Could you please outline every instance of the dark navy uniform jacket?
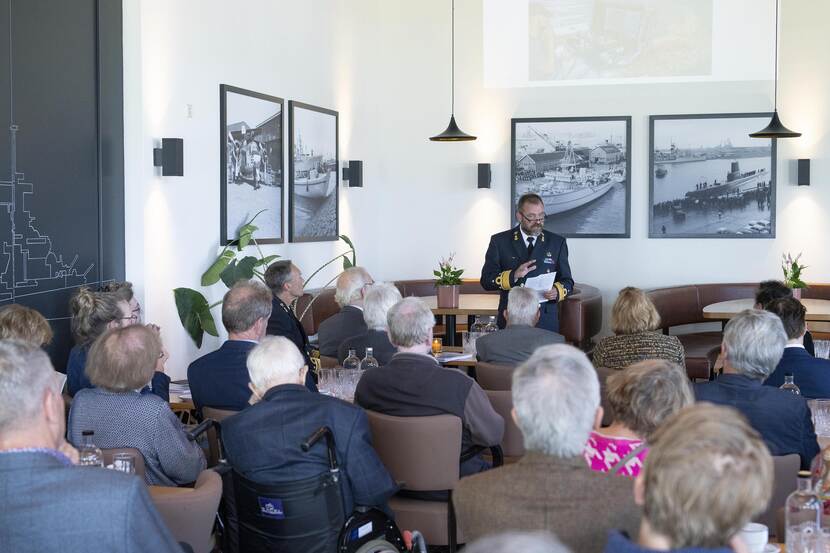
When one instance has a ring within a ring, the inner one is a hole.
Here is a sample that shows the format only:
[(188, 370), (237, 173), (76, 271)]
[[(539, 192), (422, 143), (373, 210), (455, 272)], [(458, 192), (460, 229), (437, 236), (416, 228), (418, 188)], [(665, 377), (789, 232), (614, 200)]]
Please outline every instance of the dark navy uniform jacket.
[(559, 329), (557, 302), (566, 298), (573, 290), (574, 285), (568, 260), (568, 250), (565, 238), (546, 230), (539, 236), (534, 245), (533, 256), (536, 261), (536, 269), (524, 277), (516, 280), (514, 272), (520, 265), (530, 259), (527, 254), (527, 245), (523, 240), (519, 225), (512, 229), (493, 235), (490, 240), (482, 270), (480, 283), (485, 290), (500, 290), (498, 326), (503, 329), (506, 325), (503, 313), (507, 306), (508, 292), (512, 287), (522, 285), (526, 278), (537, 276), (544, 273), (556, 272), (555, 287), (558, 291), (559, 296), (557, 301), (546, 301), (540, 304), (541, 316), (537, 326), (557, 333)]
[(313, 370), (314, 366), (311, 361), (309, 340), (305, 331), (301, 323), (290, 308), (278, 297), (274, 296), (272, 303), (272, 312), (268, 321), (266, 333), (269, 335), (282, 336), (287, 338), (293, 342), (305, 359), (308, 369), (306, 377), (306, 386), (310, 391), (317, 392)]

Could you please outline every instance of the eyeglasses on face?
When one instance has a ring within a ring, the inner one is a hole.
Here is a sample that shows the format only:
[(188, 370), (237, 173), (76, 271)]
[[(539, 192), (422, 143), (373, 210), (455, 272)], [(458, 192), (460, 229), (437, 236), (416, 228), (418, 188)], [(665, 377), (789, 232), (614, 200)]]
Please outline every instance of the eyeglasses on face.
[(543, 214), (537, 217), (529, 217), (523, 213), (524, 212), (519, 211), (520, 216), (526, 221), (530, 223), (537, 223), (544, 222), (545, 218), (546, 218), (545, 214)]

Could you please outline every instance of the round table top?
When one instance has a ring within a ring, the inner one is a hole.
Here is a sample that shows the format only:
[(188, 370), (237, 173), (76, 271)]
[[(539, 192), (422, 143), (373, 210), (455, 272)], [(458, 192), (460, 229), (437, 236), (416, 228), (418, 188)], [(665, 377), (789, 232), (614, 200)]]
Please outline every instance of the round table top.
[[(747, 298), (720, 302), (708, 305), (703, 308), (703, 317), (709, 319), (730, 319), (743, 310), (754, 308), (754, 299)], [(805, 307), (807, 311), (805, 317), (807, 321), (830, 321), (830, 300), (814, 299), (802, 299), (801, 302)]]
[(499, 294), (459, 294), (459, 308), (437, 308), (437, 296), (426, 296), (420, 297), (430, 308), (435, 315), (474, 315), (497, 316), (498, 312)]

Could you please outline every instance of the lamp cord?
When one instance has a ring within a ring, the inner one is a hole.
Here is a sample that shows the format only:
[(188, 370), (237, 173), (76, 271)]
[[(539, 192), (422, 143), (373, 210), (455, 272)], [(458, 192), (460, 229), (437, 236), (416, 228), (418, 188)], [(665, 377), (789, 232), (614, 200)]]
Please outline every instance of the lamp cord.
[(452, 0), (451, 17), (451, 43), (452, 41), (451, 50), (451, 93), (451, 115), (454, 116), (454, 4), (455, 0)]
[(778, 38), (779, 16), (779, 0), (776, 0), (775, 21), (776, 28), (775, 31), (775, 56), (774, 73), (775, 77), (774, 84), (774, 108), (777, 112), (777, 91), (778, 81), (777, 77), (778, 69)]

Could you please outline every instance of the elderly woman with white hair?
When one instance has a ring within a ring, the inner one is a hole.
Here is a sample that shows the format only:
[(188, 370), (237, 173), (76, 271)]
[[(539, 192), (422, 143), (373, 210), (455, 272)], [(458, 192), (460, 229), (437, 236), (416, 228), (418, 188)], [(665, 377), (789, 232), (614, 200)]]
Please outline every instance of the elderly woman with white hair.
[(323, 320), (318, 329), (318, 342), (321, 355), (332, 357), (337, 356), (338, 348), (345, 338), (367, 331), (367, 327), (363, 315), (365, 296), (369, 287), (374, 281), (364, 267), (352, 267), (343, 271), (337, 279), (334, 297), (336, 302), (341, 308), (339, 312)]
[(365, 295), (363, 310), (363, 316), (367, 329), (362, 332), (357, 332), (344, 340), (340, 345), (337, 352), (338, 359), (341, 364), (348, 355), (349, 350), (354, 349), (359, 358), (363, 359), (367, 347), (372, 348), (374, 357), (381, 366), (386, 365), (397, 351), (397, 347), (389, 341), (387, 315), (390, 308), (400, 301), (402, 297), (397, 287), (390, 283), (383, 282), (370, 286)]

